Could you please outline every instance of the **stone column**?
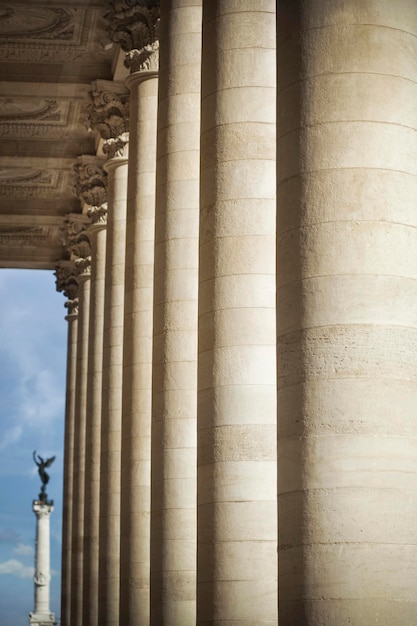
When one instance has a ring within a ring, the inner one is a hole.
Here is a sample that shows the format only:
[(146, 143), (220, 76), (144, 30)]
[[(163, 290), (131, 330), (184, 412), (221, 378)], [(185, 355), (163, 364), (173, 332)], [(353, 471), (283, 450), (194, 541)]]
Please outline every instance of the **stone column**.
[(119, 625), (119, 580), (120, 530), (120, 478), (123, 340), (125, 251), (126, 247), (126, 216), (128, 137), (128, 89), (123, 85), (106, 81), (95, 81), (92, 94), (94, 109), (91, 123), (105, 141), (104, 149), (108, 159), (104, 167), (108, 174), (107, 189), (108, 201), (105, 290), (104, 299), (103, 356), (100, 485), (99, 562), (99, 617), (98, 624), (102, 626)]
[(75, 399), (78, 317), (78, 283), (75, 276), (75, 267), (73, 261), (62, 261), (56, 266), (57, 290), (62, 291), (68, 299), (65, 305), (69, 313), (65, 318), (68, 322), (67, 349), (66, 394), (65, 419), (64, 450), (63, 508), (62, 515), (62, 552), (61, 575), (61, 626), (70, 626), (71, 622), (70, 610), (71, 602), (71, 557), (72, 527), (73, 477), (74, 432), (75, 412)]
[(161, 1), (157, 172), (156, 203), (153, 373), (151, 523), (151, 623), (157, 626), (196, 626), (196, 437), (197, 381), (197, 327), (199, 204), (200, 85), (201, 63), (201, 2), (187, 0)]
[(197, 624), (277, 624), (276, 429), (275, 234), (275, 2), (271, 0), (232, 2), (228, 0), (204, 0), (203, 12), (200, 257), (198, 400), (198, 567)]
[(417, 339), (417, 218), (415, 200), (417, 193), (417, 64), (417, 6), (414, 0), (403, 0), (399, 3), (347, 0), (287, 1), (278, 2), (279, 50), (278, 279), (279, 399), (280, 625), (316, 624), (400, 626), (415, 623), (417, 611), (416, 587), (417, 569), (417, 449), (416, 445)]
[(35, 573), (34, 577), (35, 589), (35, 610), (29, 614), (29, 622), (31, 625), (44, 626), (54, 626), (56, 623), (54, 613), (50, 612), (49, 603), (50, 573), (50, 516), (54, 509), (53, 501), (33, 500), (33, 510), (37, 519), (35, 562)]
[[(91, 248), (86, 232), (86, 226), (90, 221), (84, 214), (69, 214), (66, 218), (64, 223), (66, 230), (66, 244), (76, 269), (78, 286), (78, 322), (77, 333), (74, 420), (72, 502), (71, 541), (71, 623), (81, 623), (83, 586), (83, 547), (84, 525), (84, 486), (85, 464), (85, 437), (88, 348), (89, 308), (90, 284), (90, 256)], [(77, 192), (79, 196), (82, 188), (82, 167), (79, 161), (76, 166), (77, 178)]]
[(106, 243), (106, 216), (107, 212), (105, 178), (102, 167), (96, 167), (96, 178), (90, 192), (89, 204), (93, 204), (87, 213), (92, 222), (87, 231), (91, 246), (91, 276), (87, 386), (86, 447), (85, 488), (84, 542), (83, 617), (83, 626), (98, 626), (98, 578), (99, 556), (98, 550), (99, 536), (99, 506), (100, 488), (101, 406), (102, 384), (103, 346), (104, 288)]
[(115, 39), (121, 38), (122, 47), (128, 51), (127, 58), (131, 73), (126, 82), (130, 90), (130, 131), (126, 255), (125, 314), (123, 374), (121, 533), (120, 571), (121, 575), (120, 622), (126, 626), (144, 625), (149, 623), (150, 537), (150, 457), (153, 297), (155, 185), (156, 149), (158, 42), (156, 38), (156, 30), (159, 8), (150, 9), (138, 4), (120, 2), (111, 16), (111, 31)]

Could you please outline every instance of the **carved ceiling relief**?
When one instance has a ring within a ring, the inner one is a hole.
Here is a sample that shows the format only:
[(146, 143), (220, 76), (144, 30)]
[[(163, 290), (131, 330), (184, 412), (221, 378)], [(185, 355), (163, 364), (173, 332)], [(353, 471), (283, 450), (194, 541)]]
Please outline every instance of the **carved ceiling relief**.
[[(96, 149), (96, 138), (85, 112), (86, 95), (93, 80), (102, 79), (111, 82), (116, 55), (116, 46), (112, 45), (108, 32), (108, 23), (104, 16), (108, 11), (108, 0), (78, 0), (74, 3), (61, 0), (0, 0), (0, 70), (3, 87), (0, 94), (0, 215), (3, 221), (0, 227), (0, 265), (9, 267), (15, 263), (20, 267), (52, 268), (57, 260), (69, 258), (71, 250), (63, 244), (63, 234), (57, 224), (65, 212), (81, 210), (74, 196), (73, 164), (78, 154), (93, 154)], [(100, 225), (105, 222), (106, 179), (94, 172), (89, 179), (79, 184), (78, 191), (85, 209), (85, 204), (98, 208), (90, 220), (83, 216), (89, 225), (93, 219)], [(118, 135), (127, 128), (116, 105), (110, 112), (107, 127), (118, 128)], [(84, 254), (88, 245), (87, 234), (77, 244), (77, 251)], [(127, 104), (122, 98), (121, 105)]]
[(51, 244), (58, 246), (62, 244), (62, 236), (59, 227), (55, 226), (0, 226), (0, 245), (25, 246), (32, 246), (36, 247), (40, 245)]
[(28, 37), (46, 39), (74, 40), (75, 25), (73, 19), (75, 9), (67, 9), (55, 7), (48, 8), (39, 6), (37, 7), (26, 5), (18, 7), (13, 7), (11, 3), (0, 5), (0, 37), (19, 38), (19, 39)]
[(0, 167), (0, 195), (7, 196), (13, 196), (17, 198), (31, 198), (35, 197), (44, 198), (55, 198), (64, 191), (67, 185), (68, 173), (64, 171), (54, 170), (49, 170), (26, 167)]
[(58, 104), (57, 100), (22, 97), (0, 97), (0, 123), (13, 121), (14, 122), (18, 121), (29, 122), (33, 120), (41, 120), (56, 121), (61, 119), (61, 113), (58, 109)]
[(19, 245), (26, 244), (32, 245), (48, 237), (49, 233), (49, 229), (45, 227), (8, 226), (2, 227), (0, 225), (0, 244), (7, 244), (11, 243), (14, 245)]
[[(67, 62), (82, 61), (88, 51), (90, 60), (94, 58), (109, 58), (109, 53), (104, 48), (109, 42), (108, 36), (106, 32), (106, 24), (103, 18), (104, 9), (90, 8), (86, 7), (68, 8), (41, 6), (34, 6), (29, 3), (23, 5), (15, 6), (11, 2), (0, 4), (0, 60), (6, 60), (12, 62), (20, 61), (39, 62)], [(93, 31), (96, 37), (90, 36)]]
[(86, 135), (88, 131), (85, 122), (85, 116), (83, 106), (83, 101), (58, 100), (25, 97), (27, 98), (2, 97), (0, 101), (0, 137), (8, 137), (29, 139), (34, 138), (62, 139), (68, 137), (75, 131), (79, 135)]

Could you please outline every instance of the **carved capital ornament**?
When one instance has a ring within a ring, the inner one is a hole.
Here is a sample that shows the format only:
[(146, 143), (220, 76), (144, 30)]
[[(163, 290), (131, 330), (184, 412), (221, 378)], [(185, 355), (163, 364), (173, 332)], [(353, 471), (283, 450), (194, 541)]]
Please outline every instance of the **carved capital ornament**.
[(93, 83), (93, 89), (90, 93), (90, 104), (88, 108), (90, 123), (91, 127), (99, 133), (102, 139), (107, 140), (111, 138), (115, 138), (128, 130), (129, 126), (129, 106), (127, 89), (117, 83), (112, 84), (110, 81), (100, 81), (98, 80)]
[(110, 159), (118, 157), (128, 158), (128, 152), (129, 134), (130, 133), (126, 132), (121, 135), (115, 138), (111, 138), (106, 141), (103, 146), (103, 151), (107, 156)]
[(75, 183), (74, 190), (77, 196), (87, 204), (91, 206), (102, 205), (107, 199), (107, 184), (106, 175), (102, 167), (102, 163), (98, 161), (96, 157), (86, 156), (82, 156), (77, 159), (77, 163), (74, 165), (75, 177)]
[(91, 220), (91, 224), (90, 228), (94, 226), (98, 226), (105, 227), (107, 224), (107, 203), (103, 203), (102, 205), (96, 206), (92, 206), (88, 209), (87, 214)]
[(112, 0), (111, 9), (107, 16), (109, 23), (109, 34), (111, 39), (120, 45), (123, 50), (128, 53), (125, 60), (125, 65), (129, 68), (131, 73), (139, 71), (157, 71), (159, 63), (159, 47), (158, 43), (159, 35), (159, 4), (150, 0), (146, 2), (139, 0)]

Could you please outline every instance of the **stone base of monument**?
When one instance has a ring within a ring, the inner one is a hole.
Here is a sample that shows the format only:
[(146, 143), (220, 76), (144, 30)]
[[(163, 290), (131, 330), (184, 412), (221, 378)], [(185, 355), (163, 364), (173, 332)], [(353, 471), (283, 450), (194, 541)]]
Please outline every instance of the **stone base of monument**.
[(56, 626), (57, 623), (55, 618), (55, 614), (50, 612), (34, 613), (30, 612), (29, 615), (29, 621), (30, 625), (43, 626)]

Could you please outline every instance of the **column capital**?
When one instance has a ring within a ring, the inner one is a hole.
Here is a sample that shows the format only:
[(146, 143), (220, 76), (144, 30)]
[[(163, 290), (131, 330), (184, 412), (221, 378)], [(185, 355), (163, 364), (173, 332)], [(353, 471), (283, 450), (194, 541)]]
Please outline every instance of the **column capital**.
[(85, 258), (91, 255), (91, 246), (89, 241), (87, 227), (91, 224), (91, 220), (84, 214), (76, 214), (70, 213), (65, 217), (62, 228), (63, 233), (64, 245), (68, 250), (70, 255), (70, 260), (75, 261), (79, 258)]
[(95, 231), (105, 228), (107, 225), (107, 210), (108, 206), (106, 201), (102, 204), (97, 206), (91, 206), (87, 211), (87, 215), (91, 220), (91, 224), (87, 230), (97, 232)]
[(86, 280), (91, 278), (91, 255), (89, 254), (85, 256), (80, 256), (75, 259), (75, 265), (78, 271), (78, 282)]
[(159, 64), (159, 2), (149, 0), (145, 3), (138, 0), (112, 0), (111, 9), (107, 15), (109, 22), (109, 31), (110, 37), (114, 42), (119, 43), (122, 49), (127, 53), (125, 63), (132, 73), (143, 71), (157, 71)]
[(92, 128), (97, 131), (102, 139), (107, 140), (117, 137), (128, 131), (129, 125), (129, 92), (124, 83), (104, 80), (97, 80), (92, 83), (93, 90), (89, 93), (91, 102), (88, 108), (90, 123)]
[(78, 293), (79, 287), (76, 268), (73, 260), (61, 260), (55, 266), (56, 288), (57, 292), (63, 292), (67, 299), (64, 305), (68, 312), (66, 319), (67, 321), (71, 321), (77, 317), (78, 313)]
[(78, 297), (76, 297), (72, 299), (68, 299), (66, 303), (64, 305), (66, 309), (67, 307), (68, 313), (68, 314), (65, 319), (68, 321), (72, 321), (72, 320), (77, 318), (78, 317), (79, 307), (79, 301)]
[(107, 183), (105, 171), (103, 169), (104, 160), (91, 155), (84, 155), (77, 158), (77, 162), (74, 165), (75, 178), (74, 183), (74, 192), (84, 203), (90, 206), (95, 206), (103, 204), (107, 199)]
[(56, 280), (56, 289), (58, 292), (62, 292), (67, 296), (67, 291), (70, 281), (75, 281), (76, 274), (75, 265), (73, 261), (69, 260), (61, 260), (55, 264), (54, 272)]
[(131, 74), (139, 72), (158, 72), (159, 68), (159, 41), (157, 40), (139, 49), (133, 49), (126, 53), (125, 66), (130, 69)]
[(32, 505), (33, 511), (38, 519), (42, 519), (49, 518), (54, 509), (53, 501), (44, 502), (40, 500), (34, 500)]
[[(109, 160), (119, 157), (128, 158), (129, 132), (125, 132), (115, 138), (111, 138), (106, 141), (103, 146), (103, 151), (107, 156)], [(105, 167), (106, 171), (107, 169), (106, 165)]]

